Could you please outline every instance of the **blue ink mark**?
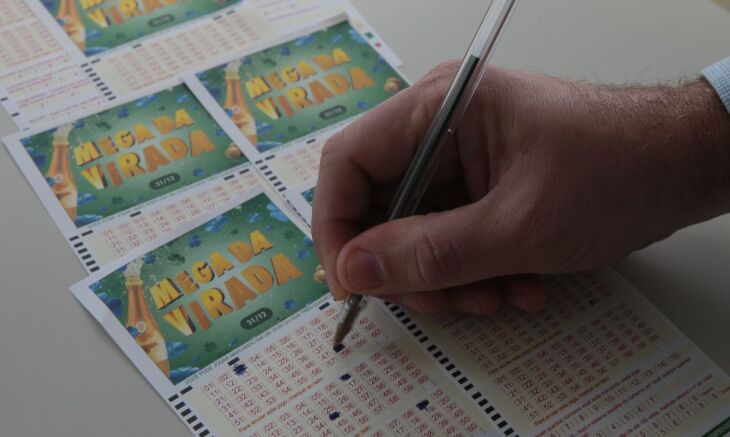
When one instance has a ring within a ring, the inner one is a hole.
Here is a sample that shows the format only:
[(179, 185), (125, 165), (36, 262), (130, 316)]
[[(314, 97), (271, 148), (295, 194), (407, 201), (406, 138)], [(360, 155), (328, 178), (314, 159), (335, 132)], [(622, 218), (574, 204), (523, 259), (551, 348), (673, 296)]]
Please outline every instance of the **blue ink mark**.
[(348, 373), (344, 373), (340, 378), (340, 380), (345, 381), (351, 379), (351, 375)]
[(425, 410), (428, 406), (429, 405), (429, 401), (427, 400), (423, 400), (416, 405), (419, 410), (421, 411)]
[(329, 415), (329, 419), (332, 421), (333, 421), (337, 420), (340, 416), (340, 413), (336, 411)]
[(346, 347), (342, 344), (338, 344), (334, 346), (333, 349), (336, 353), (338, 353), (344, 349)]
[(241, 376), (245, 374), (247, 370), (247, 366), (244, 364), (239, 364), (234, 367), (234, 372), (237, 376)]

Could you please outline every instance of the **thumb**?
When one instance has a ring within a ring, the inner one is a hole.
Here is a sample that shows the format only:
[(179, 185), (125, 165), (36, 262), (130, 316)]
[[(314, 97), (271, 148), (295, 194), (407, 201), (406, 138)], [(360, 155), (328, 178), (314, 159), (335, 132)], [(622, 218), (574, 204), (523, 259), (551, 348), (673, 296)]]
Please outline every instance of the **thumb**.
[(493, 277), (517, 273), (522, 266), (515, 254), (519, 253), (519, 239), (514, 238), (513, 222), (504, 220), (504, 216), (487, 196), (480, 201), (445, 212), (410, 217), (389, 222), (371, 228), (349, 241), (338, 254), (336, 267), (338, 281), (347, 292), (383, 295), (425, 291), (440, 290)]

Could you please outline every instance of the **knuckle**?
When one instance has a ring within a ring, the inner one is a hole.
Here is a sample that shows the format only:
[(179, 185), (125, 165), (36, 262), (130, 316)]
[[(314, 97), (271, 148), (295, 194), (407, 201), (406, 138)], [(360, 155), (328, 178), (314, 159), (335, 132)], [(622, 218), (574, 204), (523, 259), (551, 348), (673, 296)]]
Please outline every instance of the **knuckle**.
[(447, 280), (456, 270), (459, 264), (458, 257), (458, 252), (449, 239), (444, 239), (440, 241), (427, 233), (421, 233), (417, 238), (413, 247), (413, 267), (412, 272), (414, 281), (432, 289), (436, 289), (445, 288)]

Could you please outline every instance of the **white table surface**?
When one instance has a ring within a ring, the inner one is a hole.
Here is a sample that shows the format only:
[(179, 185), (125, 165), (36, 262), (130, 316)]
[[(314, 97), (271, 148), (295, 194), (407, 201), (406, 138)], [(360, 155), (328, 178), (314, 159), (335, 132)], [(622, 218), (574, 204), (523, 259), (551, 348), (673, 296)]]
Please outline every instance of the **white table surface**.
[[(84, 277), (84, 271), (4, 148), (0, 152), (0, 415), (0, 436), (120, 436), (135, 435), (188, 436), (186, 429), (96, 323), (67, 291), (67, 287)], [(730, 0), (521, 0), (493, 61), (506, 66), (582, 80), (615, 83), (654, 83), (695, 77), (703, 66), (730, 54)], [(617, 265), (619, 271), (727, 372), (730, 367), (730, 215), (680, 231), (667, 240), (632, 255)], [(485, 3), (481, 0), (354, 0), (355, 4), (405, 62), (405, 73), (414, 80), (440, 61), (461, 56), (482, 15)], [(5, 113), (0, 116), (0, 135), (16, 130)]]

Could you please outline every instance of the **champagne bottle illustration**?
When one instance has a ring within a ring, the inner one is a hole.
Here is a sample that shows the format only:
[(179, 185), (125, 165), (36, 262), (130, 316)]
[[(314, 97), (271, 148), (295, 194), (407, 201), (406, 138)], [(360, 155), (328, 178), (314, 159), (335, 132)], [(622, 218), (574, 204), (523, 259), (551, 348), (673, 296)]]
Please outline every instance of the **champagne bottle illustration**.
[(140, 258), (128, 264), (125, 273), (125, 282), (128, 293), (128, 315), (126, 325), (128, 329), (133, 328), (137, 331), (136, 341), (165, 375), (169, 376), (170, 370), (165, 341), (161, 331), (150, 311), (144, 292), (144, 286), (141, 276), (141, 269), (145, 261)]
[(85, 29), (77, 10), (76, 4), (76, 0), (61, 0), (56, 18), (62, 26), (63, 29), (75, 45), (76, 44), (83, 52), (85, 49)]
[(72, 220), (76, 220), (78, 201), (78, 192), (73, 175), (71, 171), (69, 157), (69, 144), (68, 137), (73, 125), (68, 124), (59, 127), (53, 135), (52, 152), (52, 158), (46, 176), (53, 181), (52, 190), (58, 199), (64, 209)]
[(241, 60), (228, 63), (225, 69), (226, 89), (226, 96), (224, 104), (224, 109), (230, 111), (230, 118), (239, 129), (249, 140), (253, 145), (257, 145), (257, 133), (255, 120), (251, 112), (244, 99), (241, 88), (241, 78), (239, 72)]

